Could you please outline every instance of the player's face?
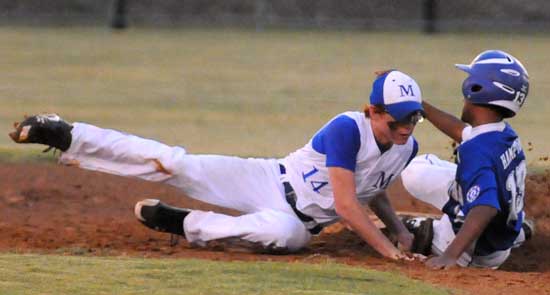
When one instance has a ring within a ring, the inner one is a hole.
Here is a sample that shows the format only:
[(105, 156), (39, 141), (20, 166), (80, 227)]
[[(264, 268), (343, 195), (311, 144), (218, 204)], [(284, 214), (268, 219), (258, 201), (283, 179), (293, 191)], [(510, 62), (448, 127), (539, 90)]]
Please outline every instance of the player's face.
[(464, 103), (461, 116), (461, 120), (466, 123), (471, 124), (472, 124), (473, 114), (474, 110), (473, 109), (473, 104), (466, 100), (464, 100)]
[(413, 132), (416, 124), (416, 122), (406, 121), (408, 122), (401, 122), (393, 120), (387, 123), (390, 133), (392, 142), (398, 145), (402, 145), (406, 143)]
[(377, 113), (371, 112), (371, 116), (375, 129), (375, 136), (378, 141), (383, 144), (396, 144), (401, 145), (406, 143), (413, 132), (416, 124), (422, 117), (419, 113), (411, 115), (406, 120), (400, 121), (396, 121), (388, 112)]

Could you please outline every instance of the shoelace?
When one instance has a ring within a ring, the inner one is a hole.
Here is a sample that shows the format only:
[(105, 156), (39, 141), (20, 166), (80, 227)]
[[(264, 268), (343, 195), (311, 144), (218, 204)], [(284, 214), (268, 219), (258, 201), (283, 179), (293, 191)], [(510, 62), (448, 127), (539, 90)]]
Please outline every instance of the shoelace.
[(55, 157), (57, 152), (61, 153), (60, 150), (52, 146), (48, 146), (47, 148), (42, 151), (42, 153), (46, 153), (53, 149), (53, 156)]

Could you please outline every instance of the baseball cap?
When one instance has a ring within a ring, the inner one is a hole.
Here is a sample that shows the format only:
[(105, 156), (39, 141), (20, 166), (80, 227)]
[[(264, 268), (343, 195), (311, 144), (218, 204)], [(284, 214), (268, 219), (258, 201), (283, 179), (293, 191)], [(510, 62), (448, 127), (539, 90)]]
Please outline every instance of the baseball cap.
[(373, 105), (383, 105), (388, 113), (395, 119), (398, 121), (406, 120), (411, 114), (419, 112), (423, 114), (421, 92), (420, 88), (414, 79), (407, 75), (397, 70), (390, 70), (380, 75), (374, 80), (370, 97), (370, 103)]

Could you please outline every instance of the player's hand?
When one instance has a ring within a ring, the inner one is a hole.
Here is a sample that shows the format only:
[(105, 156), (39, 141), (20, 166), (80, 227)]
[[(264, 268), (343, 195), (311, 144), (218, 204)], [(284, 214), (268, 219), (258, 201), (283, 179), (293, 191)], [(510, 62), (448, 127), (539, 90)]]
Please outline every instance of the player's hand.
[(394, 248), (386, 254), (384, 256), (392, 260), (399, 261), (411, 261), (415, 259), (412, 254), (408, 253), (407, 253), (396, 248)]
[(439, 270), (444, 269), (446, 270), (451, 268), (455, 266), (457, 263), (456, 259), (450, 258), (444, 255), (440, 256), (435, 256), (430, 258), (425, 262), (426, 266), (434, 270)]
[(407, 252), (411, 252), (413, 244), (414, 239), (414, 235), (407, 231), (405, 231), (397, 235), (397, 245), (399, 250)]
[(421, 262), (425, 262), (428, 258), (428, 257), (422, 254), (418, 253), (413, 253), (411, 254), (415, 261), (416, 260)]

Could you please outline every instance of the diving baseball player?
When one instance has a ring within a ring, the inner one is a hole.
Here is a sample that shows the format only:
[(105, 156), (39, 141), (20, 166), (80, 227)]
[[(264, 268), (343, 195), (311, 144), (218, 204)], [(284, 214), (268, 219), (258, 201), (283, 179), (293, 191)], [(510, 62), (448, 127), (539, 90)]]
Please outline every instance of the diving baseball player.
[(429, 236), (426, 251), (436, 255), (426, 261), (427, 266), (436, 269), (448, 268), (454, 265), (497, 268), (509, 257), (511, 249), (520, 245), (533, 234), (533, 224), (525, 222), (524, 203), (526, 168), (525, 156), (518, 135), (504, 119), (514, 117), (525, 102), (529, 88), (528, 73), (522, 64), (510, 54), (497, 50), (481, 52), (469, 65), (455, 65), (468, 74), (462, 85), (464, 100), (461, 120), (440, 110), (426, 102), (423, 103), (427, 119), (443, 132), (460, 144), (457, 150), (457, 165), (441, 160), (434, 155), (420, 155), (402, 172), (402, 180), (405, 187), (413, 196), (429, 203), (442, 210), (444, 214), (440, 221), (420, 218), (406, 220), (409, 228), (423, 239)]
[[(25, 119), (10, 135), (16, 143), (42, 143), (61, 150), (60, 163), (77, 166), (81, 168), (166, 183), (179, 188), (191, 197), (208, 203), (241, 211), (243, 215), (235, 217), (217, 213), (172, 207), (155, 199), (149, 199), (138, 202), (135, 207), (135, 215), (146, 227), (183, 236), (191, 243), (202, 246), (213, 240), (236, 240), (270, 250), (297, 251), (306, 245), (312, 236), (319, 233), (324, 227), (341, 219), (382, 256), (392, 259), (407, 259), (405, 252), (410, 249), (414, 237), (397, 217), (386, 196), (385, 190), (416, 155), (418, 146), (412, 134), (416, 124), (422, 117), (421, 90), (412, 78), (396, 69), (378, 74), (373, 84), (369, 106), (362, 112), (345, 112), (335, 117), (319, 130), (305, 146), (282, 159), (268, 159), (244, 158), (214, 155), (190, 155), (183, 147), (168, 146), (159, 142), (116, 131), (81, 123), (68, 124), (56, 115), (38, 115)], [(394, 246), (369, 218), (363, 208), (362, 204), (369, 204), (399, 242), (399, 247)]]

